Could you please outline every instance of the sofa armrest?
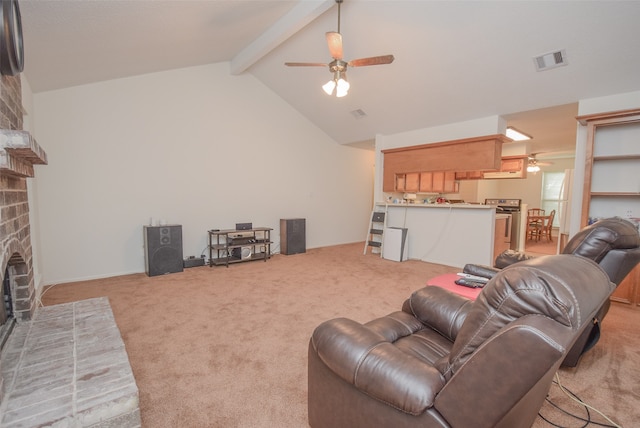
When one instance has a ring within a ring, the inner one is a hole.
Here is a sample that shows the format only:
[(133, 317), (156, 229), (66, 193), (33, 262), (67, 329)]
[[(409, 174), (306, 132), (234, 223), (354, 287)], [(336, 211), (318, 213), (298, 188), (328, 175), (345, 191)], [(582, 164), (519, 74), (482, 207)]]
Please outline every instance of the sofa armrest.
[(467, 298), (437, 286), (427, 286), (413, 293), (409, 299), (403, 304), (403, 311), (412, 314), (424, 324), (435, 330), (450, 340), (454, 342), (460, 328), (464, 322), (473, 302)]
[(337, 318), (323, 323), (315, 329), (311, 339), (311, 345), (322, 362), (337, 375), (363, 392), (404, 412), (415, 415), (420, 414), (433, 405), (435, 397), (445, 384), (445, 380), (438, 370), (415, 357), (405, 353), (397, 348), (382, 335), (359, 323), (345, 318)]
[(640, 248), (635, 248), (633, 249), (625, 249), (621, 250), (617, 249), (610, 250), (599, 263), (608, 275), (611, 281), (618, 286), (640, 261)]
[[(514, 321), (484, 343), (447, 383), (436, 399), (434, 407), (453, 426), (467, 427), (472, 426), (531, 426), (535, 420), (522, 421), (522, 406), (541, 405), (553, 376), (562, 361), (561, 356), (566, 350), (562, 345), (573, 334), (572, 330), (546, 317), (531, 315)], [(468, 397), (474, 401), (474, 406), (461, 406), (460, 397)], [(517, 376), (517, 383), (504, 376), (506, 370), (513, 376)], [(531, 355), (531, 349), (536, 349), (535, 355)], [(483, 409), (482, 413), (476, 410)]]
[(495, 261), (494, 266), (499, 269), (502, 269), (515, 263), (533, 258), (533, 256), (526, 255), (525, 253), (509, 249), (504, 251), (498, 255)]

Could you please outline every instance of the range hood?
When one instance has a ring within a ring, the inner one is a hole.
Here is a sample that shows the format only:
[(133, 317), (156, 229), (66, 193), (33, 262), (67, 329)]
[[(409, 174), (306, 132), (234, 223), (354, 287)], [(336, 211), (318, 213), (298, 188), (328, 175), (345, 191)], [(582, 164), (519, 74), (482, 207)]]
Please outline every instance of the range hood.
[(516, 179), (523, 178), (522, 171), (499, 171), (495, 172), (483, 172), (483, 179)]

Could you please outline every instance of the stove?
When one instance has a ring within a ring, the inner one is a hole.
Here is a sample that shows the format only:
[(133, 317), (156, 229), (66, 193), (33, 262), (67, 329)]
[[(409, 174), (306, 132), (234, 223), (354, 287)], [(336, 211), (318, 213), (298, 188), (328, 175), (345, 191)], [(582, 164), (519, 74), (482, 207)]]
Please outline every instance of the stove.
[(503, 213), (507, 213), (520, 212), (521, 203), (521, 199), (485, 199), (485, 205), (495, 206), (496, 212)]
[(495, 206), (496, 210), (496, 213), (507, 214), (511, 214), (511, 236), (510, 249), (517, 250), (520, 238), (521, 210), (521, 199), (489, 199), (485, 199), (485, 205)]

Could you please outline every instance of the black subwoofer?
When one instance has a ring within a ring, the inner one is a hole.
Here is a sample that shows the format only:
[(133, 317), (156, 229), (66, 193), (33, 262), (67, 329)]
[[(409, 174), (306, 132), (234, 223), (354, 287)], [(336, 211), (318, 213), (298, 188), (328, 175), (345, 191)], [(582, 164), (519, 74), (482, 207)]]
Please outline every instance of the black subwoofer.
[(182, 229), (180, 225), (166, 225), (164, 226), (145, 226), (143, 231), (145, 251), (145, 271), (148, 276), (153, 276), (179, 272), (183, 272)]
[(288, 255), (302, 253), (306, 253), (306, 228), (305, 219), (301, 218), (294, 219), (280, 219), (280, 238), (281, 254)]

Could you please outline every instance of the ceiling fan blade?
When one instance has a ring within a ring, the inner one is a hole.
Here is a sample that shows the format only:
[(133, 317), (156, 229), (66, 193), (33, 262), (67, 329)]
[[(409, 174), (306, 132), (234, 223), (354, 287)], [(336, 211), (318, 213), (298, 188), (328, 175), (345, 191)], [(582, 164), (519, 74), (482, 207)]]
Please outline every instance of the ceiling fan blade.
[(325, 63), (317, 63), (297, 62), (285, 62), (285, 65), (288, 66), (296, 67), (299, 66), (319, 66), (326, 67), (329, 65)]
[(382, 56), (371, 57), (352, 60), (348, 62), (348, 66), (352, 67), (367, 66), (376, 65), (389, 64), (394, 61), (394, 55), (384, 55)]
[(332, 58), (339, 60), (343, 60), (343, 50), (342, 37), (339, 32), (326, 32), (326, 38), (330, 54), (331, 54)]

